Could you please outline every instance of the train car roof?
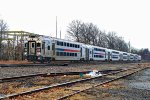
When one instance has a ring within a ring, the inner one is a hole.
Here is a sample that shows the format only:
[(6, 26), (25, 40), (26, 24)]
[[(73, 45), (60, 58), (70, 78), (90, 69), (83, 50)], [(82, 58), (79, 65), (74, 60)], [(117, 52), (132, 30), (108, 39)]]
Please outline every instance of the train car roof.
[(74, 43), (79, 44), (84, 44), (79, 42), (74, 41), (66, 40), (65, 39), (53, 38), (54, 40), (64, 42)]
[(91, 45), (91, 47), (99, 48), (103, 49), (107, 49), (107, 48), (96, 46)]

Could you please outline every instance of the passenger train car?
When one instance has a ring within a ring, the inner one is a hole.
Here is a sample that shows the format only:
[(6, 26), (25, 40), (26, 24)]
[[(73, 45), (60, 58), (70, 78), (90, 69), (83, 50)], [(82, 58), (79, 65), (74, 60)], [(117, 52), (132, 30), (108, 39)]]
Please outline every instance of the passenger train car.
[(58, 61), (63, 61), (61, 60), (70, 61), (93, 61), (91, 60), (98, 61), (139, 61), (141, 60), (141, 56), (136, 54), (129, 53), (105, 48), (91, 45), (87, 45), (82, 43), (65, 40), (61, 39), (44, 36), (30, 36), (25, 44), (24, 49), (24, 54), (26, 57), (28, 61), (38, 62), (45, 63), (43, 62)]
[(92, 46), (92, 50), (93, 50), (92, 54), (93, 56), (93, 60), (106, 61), (108, 59), (106, 55), (107, 49), (105, 48), (100, 47), (96, 46)]

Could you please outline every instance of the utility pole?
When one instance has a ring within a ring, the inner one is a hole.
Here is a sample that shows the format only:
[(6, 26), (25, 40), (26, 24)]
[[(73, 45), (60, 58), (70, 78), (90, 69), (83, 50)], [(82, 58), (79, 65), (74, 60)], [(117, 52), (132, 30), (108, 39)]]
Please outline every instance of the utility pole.
[(131, 52), (131, 48), (130, 41), (128, 43), (129, 50), (129, 54)]
[(56, 17), (56, 39), (57, 37), (57, 15)]
[(61, 29), (60, 31), (60, 40), (61, 38)]

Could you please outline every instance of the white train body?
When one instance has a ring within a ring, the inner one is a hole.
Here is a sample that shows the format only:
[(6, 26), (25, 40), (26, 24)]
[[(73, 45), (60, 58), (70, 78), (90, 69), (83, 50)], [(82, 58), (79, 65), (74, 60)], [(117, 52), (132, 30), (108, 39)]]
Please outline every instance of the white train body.
[(80, 43), (67, 41), (65, 40), (55, 39), (54, 42), (54, 50), (51, 51), (55, 52), (52, 57), (54, 60), (80, 60), (80, 54), (81, 56), (80, 48), (81, 44)]
[(59, 60), (76, 61), (90, 61), (94, 60), (99, 61), (139, 61), (141, 60), (141, 56), (134, 54), (129, 53), (105, 48), (91, 45), (87, 45), (82, 43), (70, 41), (65, 40), (61, 39), (51, 38), (53, 37), (39, 36), (32, 36), (28, 38), (28, 42), (26, 43), (25, 44), (24, 50), (24, 54), (27, 58), (30, 61), (34, 61), (34, 62), (38, 61), (42, 63), (45, 62), (49, 62), (53, 60)]
[(138, 55), (138, 61), (141, 61), (141, 57), (142, 56)]
[(130, 56), (129, 61), (135, 61), (135, 56), (134, 58), (135, 55), (131, 53), (130, 52)]
[(119, 51), (110, 49), (111, 55), (111, 61), (119, 61), (120, 59), (120, 52)]
[(103, 61), (107, 60), (106, 53), (107, 49), (105, 48), (100, 47), (96, 46), (92, 46), (93, 52), (93, 60), (98, 60)]
[(123, 57), (123, 61), (128, 61), (129, 57), (128, 59), (128, 53), (124, 52), (122, 53)]

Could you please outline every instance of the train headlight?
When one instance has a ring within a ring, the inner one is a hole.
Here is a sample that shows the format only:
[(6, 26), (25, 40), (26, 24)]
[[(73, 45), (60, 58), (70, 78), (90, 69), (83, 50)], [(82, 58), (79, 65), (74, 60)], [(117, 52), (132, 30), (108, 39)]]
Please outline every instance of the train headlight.
[(27, 55), (27, 52), (24, 52), (24, 55)]
[(41, 55), (41, 53), (39, 52), (37, 52), (37, 55)]

